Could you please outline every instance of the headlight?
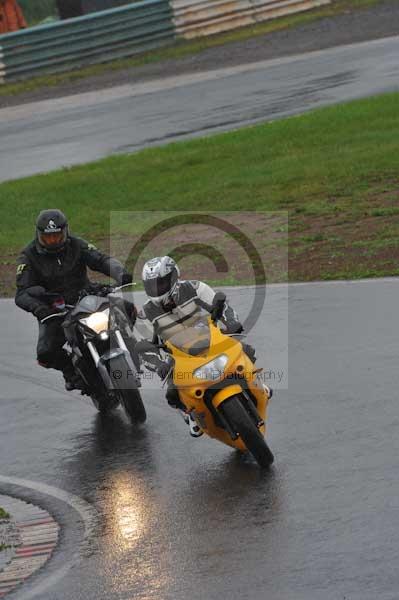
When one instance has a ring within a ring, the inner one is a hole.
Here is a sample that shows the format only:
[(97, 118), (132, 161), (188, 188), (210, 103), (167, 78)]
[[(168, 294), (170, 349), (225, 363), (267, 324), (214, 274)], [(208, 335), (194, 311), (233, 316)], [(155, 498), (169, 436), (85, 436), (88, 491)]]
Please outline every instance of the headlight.
[(228, 361), (228, 355), (221, 354), (216, 358), (197, 369), (193, 372), (193, 376), (199, 379), (206, 380), (216, 380), (222, 377), (223, 373)]
[(88, 317), (80, 320), (82, 322), (91, 329), (97, 333), (100, 333), (104, 331), (108, 330), (109, 316), (109, 309), (101, 312), (96, 312), (92, 314)]

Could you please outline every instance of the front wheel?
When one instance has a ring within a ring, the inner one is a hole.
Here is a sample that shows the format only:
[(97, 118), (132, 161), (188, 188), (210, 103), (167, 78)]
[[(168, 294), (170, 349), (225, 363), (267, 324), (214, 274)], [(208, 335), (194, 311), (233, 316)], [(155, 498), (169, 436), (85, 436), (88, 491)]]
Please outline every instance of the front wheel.
[(133, 424), (145, 423), (147, 417), (145, 407), (142, 400), (140, 392), (136, 389), (132, 390), (119, 390), (120, 399), (126, 413), (130, 419)]
[[(111, 378), (119, 396), (121, 402), (127, 415), (133, 424), (145, 423), (147, 417), (145, 407), (142, 400), (140, 392), (137, 388), (135, 377), (129, 371), (124, 357), (120, 356), (112, 360)], [(122, 374), (120, 378), (115, 377), (115, 373)]]
[(100, 414), (105, 415), (112, 412), (118, 407), (119, 403), (119, 399), (115, 395), (105, 394), (92, 394), (91, 397), (93, 404)]
[(221, 410), (234, 431), (239, 435), (249, 451), (261, 467), (266, 468), (270, 466), (274, 461), (274, 457), (263, 436), (245, 408), (239, 396), (233, 396), (221, 404)]

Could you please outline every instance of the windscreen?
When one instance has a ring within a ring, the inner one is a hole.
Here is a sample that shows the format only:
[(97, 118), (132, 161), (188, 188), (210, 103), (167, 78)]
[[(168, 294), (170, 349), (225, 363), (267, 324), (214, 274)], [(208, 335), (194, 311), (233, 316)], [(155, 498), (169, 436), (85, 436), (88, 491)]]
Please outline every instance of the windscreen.
[(172, 328), (170, 335), (166, 329), (163, 334), (164, 341), (168, 341), (183, 352), (195, 356), (204, 353), (209, 349), (210, 343), (210, 330), (207, 316), (198, 316), (194, 319), (180, 323)]
[(83, 297), (76, 306), (74, 310), (74, 314), (81, 313), (93, 313), (108, 305), (109, 302), (107, 298), (102, 297), (93, 295), (88, 295)]

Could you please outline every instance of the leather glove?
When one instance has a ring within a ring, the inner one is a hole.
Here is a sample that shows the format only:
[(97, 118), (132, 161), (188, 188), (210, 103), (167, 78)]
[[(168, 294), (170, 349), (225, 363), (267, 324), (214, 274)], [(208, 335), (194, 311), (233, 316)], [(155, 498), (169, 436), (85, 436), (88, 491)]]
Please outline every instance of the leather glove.
[(225, 323), (226, 329), (230, 334), (239, 334), (243, 332), (244, 330), (242, 325), (239, 321), (231, 320), (232, 321), (228, 321)]
[(131, 274), (126, 272), (122, 274), (120, 281), (120, 285), (125, 285), (130, 284), (133, 282), (133, 278)]
[(147, 352), (142, 355), (143, 363), (148, 370), (158, 373), (157, 374), (162, 380), (166, 377), (169, 372), (171, 365), (169, 361), (165, 361), (160, 358), (158, 354), (149, 352)]
[(170, 370), (171, 366), (171, 364), (165, 361), (162, 365), (158, 367), (156, 372), (161, 379), (162, 380), (164, 380), (167, 376)]
[(222, 292), (217, 292), (213, 300), (212, 308), (211, 313), (211, 317), (214, 322), (221, 319), (226, 305), (226, 295)]
[(42, 321), (47, 317), (54, 314), (58, 314), (59, 311), (58, 311), (53, 308), (52, 308), (42, 305), (35, 309), (33, 314), (37, 317), (39, 321)]

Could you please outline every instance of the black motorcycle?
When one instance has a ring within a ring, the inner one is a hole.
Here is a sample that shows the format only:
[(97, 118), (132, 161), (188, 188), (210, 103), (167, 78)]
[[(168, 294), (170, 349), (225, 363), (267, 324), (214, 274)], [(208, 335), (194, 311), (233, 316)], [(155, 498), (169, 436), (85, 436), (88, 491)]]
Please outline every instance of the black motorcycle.
[(99, 285), (94, 285), (91, 289), (82, 292), (75, 306), (65, 305), (58, 294), (48, 293), (44, 294), (49, 304), (60, 311), (44, 320), (62, 317), (67, 343), (66, 349), (70, 354), (75, 370), (83, 382), (82, 393), (90, 396), (96, 409), (104, 414), (116, 408), (121, 404), (132, 423), (143, 423), (146, 419), (146, 412), (139, 389), (141, 385), (139, 376), (140, 366), (137, 359), (133, 359), (136, 340), (133, 329), (137, 314), (134, 304), (114, 294), (125, 286), (115, 287)]

